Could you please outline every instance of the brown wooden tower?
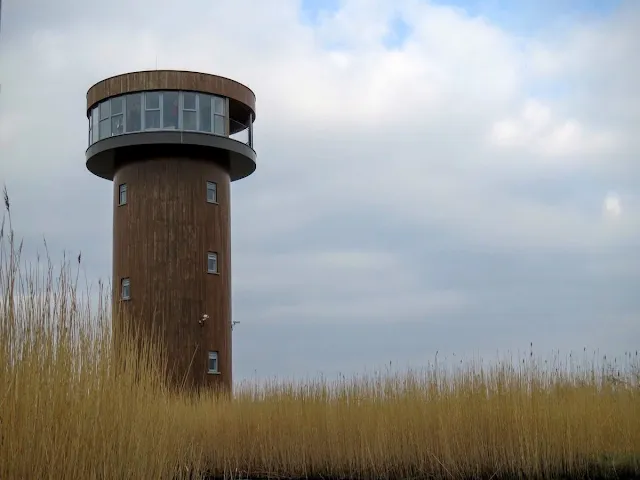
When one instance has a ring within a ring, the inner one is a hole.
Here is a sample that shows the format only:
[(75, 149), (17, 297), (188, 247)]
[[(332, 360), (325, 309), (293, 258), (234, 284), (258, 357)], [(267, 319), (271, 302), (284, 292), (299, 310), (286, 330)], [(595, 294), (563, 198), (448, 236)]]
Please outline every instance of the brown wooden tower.
[(89, 146), (86, 152), (86, 166), (95, 175), (113, 181), (113, 298), (145, 332), (156, 329), (166, 350), (171, 382), (193, 388), (208, 386), (232, 389), (230, 182), (249, 176), (256, 169), (256, 154), (253, 148), (253, 123), (255, 119), (255, 95), (248, 87), (227, 78), (197, 72), (156, 70), (128, 73), (106, 79), (92, 86), (87, 93), (87, 116), (89, 120)]

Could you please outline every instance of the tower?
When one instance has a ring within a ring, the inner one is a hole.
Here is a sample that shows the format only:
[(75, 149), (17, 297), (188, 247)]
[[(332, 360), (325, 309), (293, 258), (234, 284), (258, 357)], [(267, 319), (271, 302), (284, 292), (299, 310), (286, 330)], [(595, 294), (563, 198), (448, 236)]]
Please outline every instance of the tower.
[(231, 79), (197, 72), (157, 70), (122, 74), (97, 82), (87, 92), (87, 116), (89, 120), (89, 145), (85, 156), (89, 172), (113, 182), (113, 298), (143, 332), (157, 331), (166, 351), (170, 383), (191, 388), (209, 387), (230, 389), (232, 385), (230, 183), (250, 175), (256, 169), (256, 154), (253, 148), (253, 122), (255, 118), (255, 95), (249, 88)]

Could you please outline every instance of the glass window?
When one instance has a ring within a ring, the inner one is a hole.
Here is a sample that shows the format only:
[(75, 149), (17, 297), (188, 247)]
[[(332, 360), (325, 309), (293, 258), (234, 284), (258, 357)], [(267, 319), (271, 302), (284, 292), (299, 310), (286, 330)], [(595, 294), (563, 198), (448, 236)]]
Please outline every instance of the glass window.
[(192, 92), (183, 92), (183, 130), (197, 130), (197, 122), (196, 99), (196, 94)]
[(99, 127), (99, 138), (102, 139), (106, 138), (110, 136), (111, 136), (111, 123), (110, 118), (107, 118), (103, 120), (100, 120)]
[(179, 120), (179, 92), (169, 91), (171, 92), (164, 92), (162, 96), (163, 98), (163, 123), (162, 121), (163, 128), (175, 129), (179, 128), (178, 120)]
[(160, 92), (145, 92), (145, 129), (159, 129), (161, 125), (160, 100)]
[(142, 100), (142, 95), (138, 93), (126, 95), (126, 132), (136, 132), (141, 130)]
[(160, 92), (145, 92), (145, 106), (147, 110), (151, 110), (160, 109)]
[(89, 119), (89, 135), (88, 142), (90, 146), (92, 142), (93, 126), (93, 121), (91, 113), (89, 115), (88, 121)]
[(226, 104), (225, 98), (219, 97), (215, 96), (217, 97), (214, 97), (214, 113), (217, 115), (224, 115), (225, 113), (225, 102)]
[(212, 132), (212, 98), (210, 95), (202, 94), (198, 94), (199, 123), (199, 131), (210, 133)]
[(208, 373), (213, 373), (211, 374), (219, 373), (218, 366), (218, 352), (216, 351), (209, 351), (208, 358)]
[(218, 273), (217, 262), (217, 253), (213, 252), (209, 252), (208, 254), (207, 261), (207, 272), (210, 273)]
[(124, 116), (123, 114), (119, 114), (117, 115), (113, 115), (111, 118), (111, 134), (114, 135), (120, 135), (124, 133)]
[(207, 202), (210, 203), (217, 203), (217, 184), (214, 182), (207, 182)]
[(93, 136), (92, 141), (95, 142), (99, 140), (99, 127), (98, 129), (99, 121), (99, 112), (98, 107), (95, 107), (92, 112)]
[(214, 118), (214, 133), (220, 135), (226, 135), (225, 128), (225, 117), (220, 115), (215, 115)]
[(121, 295), (123, 300), (129, 300), (130, 298), (130, 279), (128, 278), (124, 278), (122, 279), (121, 290)]
[(124, 97), (116, 97), (111, 99), (111, 115), (123, 114), (124, 110)]
[(196, 93), (192, 92), (184, 92), (183, 95), (183, 108), (186, 110), (196, 110)]
[(127, 202), (127, 185), (122, 183), (119, 187), (119, 205), (125, 205)]
[(110, 114), (110, 103), (107, 99), (107, 101), (102, 102), (99, 107), (100, 111), (100, 120), (104, 120), (109, 118)]
[(145, 129), (160, 129), (160, 110), (145, 110)]

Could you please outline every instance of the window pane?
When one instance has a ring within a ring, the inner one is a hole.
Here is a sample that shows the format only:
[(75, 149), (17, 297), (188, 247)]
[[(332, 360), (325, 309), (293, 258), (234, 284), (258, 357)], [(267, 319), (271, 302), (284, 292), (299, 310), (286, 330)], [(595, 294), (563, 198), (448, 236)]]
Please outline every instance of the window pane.
[(98, 126), (99, 120), (99, 116), (98, 107), (94, 108), (92, 112), (93, 132), (93, 142), (95, 142), (99, 140), (99, 130)]
[(195, 110), (196, 108), (196, 94), (193, 92), (184, 92), (183, 95), (183, 107), (184, 109)]
[(136, 94), (132, 94), (127, 96), (126, 101), (126, 131), (129, 132), (141, 131), (141, 102), (142, 96), (138, 93)]
[(179, 96), (178, 92), (163, 92), (163, 128), (171, 128), (178, 129), (179, 107), (178, 100)]
[(148, 109), (159, 109), (160, 107), (160, 93), (158, 92), (146, 92), (145, 95), (145, 108)]
[(124, 133), (124, 115), (122, 114), (118, 114), (120, 115), (115, 115), (111, 117), (111, 130), (113, 135), (119, 135)]
[(219, 115), (215, 115), (214, 120), (215, 124), (214, 125), (214, 132), (219, 135), (225, 135), (225, 117)]
[(111, 123), (109, 118), (100, 121), (99, 126), (99, 135), (100, 139), (103, 139), (108, 137), (111, 136)]
[(183, 111), (183, 129), (186, 130), (196, 130), (197, 128), (196, 119), (197, 121), (196, 112), (187, 111)]
[(221, 97), (214, 97), (214, 113), (220, 115), (224, 115), (225, 111), (225, 99)]
[(110, 115), (110, 102), (106, 101), (101, 103), (99, 107), (100, 111), (100, 120), (102, 120), (107, 119)]
[(199, 130), (205, 132), (212, 132), (212, 119), (211, 96), (203, 94), (199, 94)]
[(160, 128), (160, 110), (155, 110), (151, 111), (145, 111), (145, 129), (156, 129)]
[(212, 273), (217, 273), (217, 255), (214, 253), (210, 253), (208, 256), (208, 271)]
[(114, 115), (123, 113), (124, 102), (124, 98), (122, 97), (111, 98), (111, 114)]
[(215, 183), (211, 182), (207, 182), (207, 201), (215, 203), (217, 200), (217, 186)]

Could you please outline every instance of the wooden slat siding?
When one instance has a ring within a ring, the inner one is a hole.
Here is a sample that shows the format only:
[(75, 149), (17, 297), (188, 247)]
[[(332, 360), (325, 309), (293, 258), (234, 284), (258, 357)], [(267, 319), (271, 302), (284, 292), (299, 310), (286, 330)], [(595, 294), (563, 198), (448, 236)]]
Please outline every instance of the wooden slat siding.
[(254, 93), (247, 87), (233, 80), (219, 76), (195, 72), (163, 70), (128, 73), (112, 77), (99, 82), (90, 88), (87, 94), (87, 112), (95, 104), (109, 97), (134, 92), (149, 90), (190, 90), (228, 97), (242, 103), (251, 109), (255, 118), (255, 107), (256, 99)]
[[(121, 167), (114, 178), (113, 273), (114, 297), (119, 302), (121, 277), (129, 277), (131, 281), (131, 300), (122, 304), (147, 333), (155, 325), (160, 331), (167, 350), (169, 365), (173, 367), (170, 380), (178, 385), (188, 370), (187, 387), (213, 386), (230, 389), (232, 384), (230, 240), (230, 181), (228, 173), (214, 162), (185, 158), (160, 158), (131, 162)], [(209, 350), (218, 350), (220, 375), (207, 375)], [(218, 252), (219, 275), (207, 274), (207, 251)], [(217, 181), (218, 205), (206, 202), (206, 181)], [(123, 183), (127, 183), (127, 205), (118, 206), (119, 187)], [(210, 317), (202, 328), (197, 322), (204, 312)]]

